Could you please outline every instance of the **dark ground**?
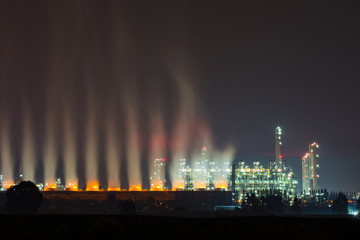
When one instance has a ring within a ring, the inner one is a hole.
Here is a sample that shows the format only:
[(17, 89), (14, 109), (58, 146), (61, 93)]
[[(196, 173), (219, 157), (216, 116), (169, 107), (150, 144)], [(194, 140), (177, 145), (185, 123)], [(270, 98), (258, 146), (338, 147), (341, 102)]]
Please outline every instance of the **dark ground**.
[(5, 235), (23, 239), (31, 237), (54, 239), (62, 239), (73, 237), (80, 239), (147, 239), (154, 236), (158, 239), (201, 239), (218, 237), (222, 239), (234, 238), (239, 239), (346, 239), (357, 239), (360, 232), (360, 223), (359, 219), (349, 216), (304, 216), (300, 217), (288, 216), (260, 216), (226, 217), (199, 217), (201, 218), (190, 217), (146, 216), (104, 215), (36, 215), (32, 216), (16, 215), (0, 215), (0, 232)]

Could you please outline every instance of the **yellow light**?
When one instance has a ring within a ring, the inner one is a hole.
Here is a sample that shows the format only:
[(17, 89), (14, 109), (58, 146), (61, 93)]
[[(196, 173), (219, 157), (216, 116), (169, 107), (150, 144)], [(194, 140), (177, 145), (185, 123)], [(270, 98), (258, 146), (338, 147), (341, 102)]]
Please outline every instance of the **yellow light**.
[(135, 185), (131, 187), (130, 186), (129, 191), (141, 191), (142, 189), (141, 185)]
[(99, 183), (96, 181), (90, 181), (92, 182), (88, 182), (86, 189), (86, 191), (99, 191)]
[(150, 190), (153, 191), (163, 191), (163, 186), (160, 184), (156, 185), (156, 186), (151, 188)]
[(3, 185), (2, 187), (6, 189), (9, 189), (12, 185), (13, 187), (14, 183), (9, 181), (5, 181), (4, 180)]
[(54, 183), (46, 183), (45, 186), (44, 191), (55, 191), (56, 189), (56, 183), (52, 182)]
[(78, 189), (78, 188), (77, 184), (75, 184), (71, 182), (67, 184), (65, 190), (68, 191), (77, 191)]
[(121, 188), (118, 188), (114, 187), (116, 188), (112, 187), (108, 187), (108, 191), (121, 191)]
[(216, 184), (216, 188), (221, 189), (226, 189), (228, 186), (226, 182), (226, 181), (221, 180), (217, 182), (219, 183)]

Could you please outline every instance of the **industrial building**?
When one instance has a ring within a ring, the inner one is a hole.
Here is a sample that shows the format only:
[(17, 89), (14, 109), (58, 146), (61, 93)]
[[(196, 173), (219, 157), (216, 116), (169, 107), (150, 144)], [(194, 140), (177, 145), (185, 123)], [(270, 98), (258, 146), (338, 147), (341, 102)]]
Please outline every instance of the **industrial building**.
[(303, 184), (302, 188), (304, 193), (308, 195), (312, 192), (317, 191), (319, 188), (318, 184), (318, 180), (320, 176), (318, 171), (319, 169), (319, 165), (318, 160), (319, 156), (318, 154), (319, 144), (315, 142), (309, 145), (309, 152), (304, 155), (302, 159), (302, 178)]
[(245, 162), (240, 162), (237, 166), (233, 165), (232, 188), (234, 192), (234, 201), (241, 202), (244, 200), (246, 195), (253, 194), (257, 197), (264, 196), (271, 194), (281, 195), (285, 199), (292, 202), (296, 195), (297, 191), (298, 180), (290, 167), (286, 165), (281, 152), (282, 142), (282, 131), (280, 127), (275, 128), (275, 163), (271, 160), (267, 168), (263, 167), (259, 162), (254, 162), (252, 168), (246, 165)]
[[(281, 151), (282, 143), (282, 131), (280, 127), (275, 128), (275, 162), (271, 161), (267, 167), (262, 166), (259, 162), (254, 162), (251, 168), (243, 162), (233, 163), (228, 159), (218, 159), (208, 153), (208, 147), (203, 147), (200, 154), (195, 158), (193, 162), (189, 162), (185, 159), (180, 159), (178, 165), (176, 180), (172, 182), (172, 190), (183, 192), (201, 191), (212, 192), (228, 192), (232, 197), (232, 201), (236, 203), (240, 203), (244, 200), (246, 195), (253, 194), (258, 197), (270, 194), (275, 194), (280, 195), (291, 202), (296, 195), (298, 182), (293, 171), (286, 165)], [(168, 190), (169, 188), (166, 178), (166, 169), (167, 160), (164, 158), (156, 158), (151, 166), (150, 183), (150, 192)], [(310, 149), (305, 162), (307, 166), (316, 166), (312, 168), (307, 168), (306, 172), (309, 177), (307, 189), (317, 189), (317, 180), (318, 176), (317, 171), (318, 145), (314, 143), (310, 145)], [(54, 186), (42, 185), (38, 185), (40, 190), (49, 191), (63, 191), (65, 192), (82, 190), (74, 186), (69, 188), (62, 185), (59, 178)], [(96, 187), (85, 189), (92, 192), (107, 191), (112, 192), (121, 190), (119, 189), (107, 188), (96, 183)], [(129, 192), (145, 191), (141, 189), (129, 188)], [(0, 175), (0, 184), (5, 186)], [(167, 197), (170, 193), (164, 193)], [(83, 192), (82, 195), (87, 195)]]
[(184, 190), (188, 191), (199, 190), (229, 190), (233, 191), (233, 200), (239, 203), (244, 200), (246, 194), (255, 194), (255, 196), (263, 196), (270, 193), (280, 194), (285, 199), (287, 199), (291, 202), (296, 196), (298, 181), (294, 173), (290, 167), (286, 166), (285, 162), (281, 153), (282, 139), (282, 132), (280, 126), (275, 129), (275, 163), (270, 161), (268, 168), (263, 167), (259, 162), (254, 162), (252, 167), (245, 165), (245, 161), (235, 164), (231, 167), (230, 162), (219, 163), (214, 161), (210, 161), (205, 157), (207, 149), (204, 147), (202, 151), (203, 160), (195, 162), (193, 169), (187, 164), (185, 159), (181, 159), (179, 166), (179, 176), (183, 185), (177, 190)]
[(276, 167), (276, 163), (270, 161), (268, 168), (263, 167), (259, 162), (254, 162), (252, 169), (243, 162), (239, 162), (238, 166), (234, 166), (234, 172), (235, 174), (233, 183), (236, 185), (233, 188), (235, 193), (234, 197), (234, 201), (241, 202), (245, 199), (246, 195), (251, 194), (255, 194), (256, 197), (265, 196), (268, 194), (278, 194), (291, 202), (294, 198), (296, 196), (298, 181), (295, 175), (291, 169), (287, 167), (279, 168)]

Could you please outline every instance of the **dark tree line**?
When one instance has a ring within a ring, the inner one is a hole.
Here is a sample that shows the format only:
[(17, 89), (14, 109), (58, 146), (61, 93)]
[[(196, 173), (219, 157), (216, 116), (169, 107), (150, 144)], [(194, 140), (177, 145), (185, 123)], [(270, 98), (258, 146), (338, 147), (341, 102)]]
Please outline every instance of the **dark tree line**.
[(248, 194), (250, 193), (246, 193), (245, 197), (241, 204), (241, 208), (244, 209), (255, 211), (267, 210), (272, 211), (280, 211), (284, 208), (284, 203), (283, 199), (281, 195), (277, 195), (269, 194), (265, 196), (256, 197), (254, 193)]
[(355, 208), (360, 212), (360, 200), (355, 193), (348, 194), (340, 192), (327, 192), (325, 188), (317, 191), (313, 191), (309, 194), (300, 198), (295, 197), (292, 201), (283, 198), (281, 193), (275, 191), (267, 192), (266, 191), (267, 196), (263, 194), (266, 192), (260, 192), (264, 195), (256, 196), (255, 193), (243, 193), (243, 198), (241, 204), (241, 208), (246, 210), (255, 211), (269, 210), (272, 211), (281, 211), (285, 207), (289, 207), (295, 213), (300, 213), (305, 208), (324, 208), (329, 209), (330, 207), (333, 212), (337, 214), (348, 214), (348, 209), (349, 201), (348, 196), (355, 201)]

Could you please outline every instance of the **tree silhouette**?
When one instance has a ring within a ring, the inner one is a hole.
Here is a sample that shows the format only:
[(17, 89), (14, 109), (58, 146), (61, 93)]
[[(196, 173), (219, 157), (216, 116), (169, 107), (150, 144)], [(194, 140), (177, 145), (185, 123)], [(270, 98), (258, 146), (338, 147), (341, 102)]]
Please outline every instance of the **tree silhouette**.
[(18, 185), (14, 185), (9, 188), (6, 192), (7, 200), (5, 205), (5, 209), (10, 213), (29, 214), (35, 214), (37, 211), (42, 201), (43, 197), (41, 193), (37, 187), (33, 182), (29, 181), (21, 181)]
[(258, 210), (259, 206), (259, 202), (257, 198), (254, 193), (250, 193), (252, 194), (248, 197), (247, 201), (248, 201), (249, 208), (253, 210)]
[(267, 209), (274, 211), (281, 211), (283, 206), (282, 197), (278, 195), (269, 195), (265, 197), (266, 205)]
[(292, 204), (291, 208), (295, 213), (300, 213), (302, 209), (301, 202), (301, 200), (296, 197), (294, 199), (293, 206)]
[(340, 192), (337, 197), (333, 202), (332, 210), (336, 213), (339, 214), (347, 214), (348, 212), (348, 201), (346, 195)]

